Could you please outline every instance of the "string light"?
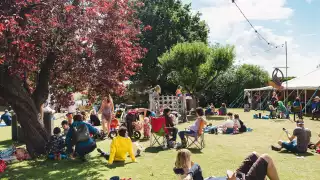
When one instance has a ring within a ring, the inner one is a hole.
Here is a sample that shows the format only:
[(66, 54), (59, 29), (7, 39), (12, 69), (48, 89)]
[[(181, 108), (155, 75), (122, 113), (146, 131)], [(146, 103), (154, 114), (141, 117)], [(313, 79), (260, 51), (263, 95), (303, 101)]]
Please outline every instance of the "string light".
[[(236, 0), (232, 0), (232, 3), (235, 4), (235, 5), (246, 20), (257, 35), (258, 38), (266, 42), (268, 46), (272, 46), (274, 48), (279, 48), (284, 46), (284, 44), (279, 45), (275, 46), (273, 45), (263, 37), (253, 25), (249, 20), (244, 13), (240, 8), (235, 1)], [(272, 49), (265, 51), (266, 52), (270, 51)]]

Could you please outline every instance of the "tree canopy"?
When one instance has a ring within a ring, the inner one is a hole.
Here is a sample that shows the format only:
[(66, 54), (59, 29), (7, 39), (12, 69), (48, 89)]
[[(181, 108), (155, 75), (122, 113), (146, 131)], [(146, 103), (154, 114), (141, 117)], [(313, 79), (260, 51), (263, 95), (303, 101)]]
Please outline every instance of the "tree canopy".
[(142, 58), (145, 51), (140, 45), (138, 36), (141, 32), (141, 23), (137, 18), (136, 10), (143, 5), (140, 1), (121, 0), (123, 1), (113, 0), (104, 1), (96, 0), (27, 0), (9, 0), (0, 2), (0, 69), (0, 95), (11, 105), (18, 115), (20, 124), (24, 130), (27, 146), (42, 154), (44, 144), (48, 137), (37, 116), (41, 106), (48, 97), (49, 90), (60, 103), (66, 104), (69, 98), (65, 98), (69, 91), (77, 92), (87, 90), (91, 96), (103, 96), (112, 92), (121, 94), (124, 89), (122, 82), (130, 77), (140, 65), (137, 61)]
[[(229, 104), (233, 101), (240, 95), (242, 94), (244, 89), (257, 88), (262, 87), (266, 85), (268, 81), (270, 76), (269, 76), (268, 72), (259, 66), (247, 64), (244, 64), (240, 66), (235, 66), (231, 67), (225, 72), (218, 77), (213, 85), (205, 91), (202, 98), (202, 102), (211, 102), (219, 106), (221, 103), (225, 103)], [(201, 104), (204, 105), (206, 104)]]
[[(142, 65), (137, 74), (133, 79), (133, 81), (141, 81), (145, 87), (157, 85), (160, 74), (160, 70), (158, 58), (160, 56), (171, 48), (177, 43), (199, 41), (207, 43), (208, 35), (208, 28), (204, 21), (200, 20), (200, 14), (198, 13), (192, 14), (191, 9), (191, 5), (185, 5), (179, 0), (142, 0), (145, 6), (139, 9), (139, 18), (144, 26), (151, 25), (151, 31), (142, 32), (142, 37), (140, 42), (142, 46), (148, 49), (148, 52), (145, 57), (141, 60)], [(161, 84), (162, 86), (166, 84)]]
[(181, 85), (184, 89), (190, 93), (198, 94), (206, 89), (212, 85), (214, 81), (219, 75), (230, 67), (233, 63), (235, 56), (234, 47), (229, 45), (225, 46), (217, 45), (210, 47), (206, 44), (201, 42), (195, 42), (191, 43), (181, 43), (174, 46), (171, 50), (164, 54), (159, 58), (160, 63), (165, 74), (167, 74), (167, 79), (173, 82), (177, 85)]

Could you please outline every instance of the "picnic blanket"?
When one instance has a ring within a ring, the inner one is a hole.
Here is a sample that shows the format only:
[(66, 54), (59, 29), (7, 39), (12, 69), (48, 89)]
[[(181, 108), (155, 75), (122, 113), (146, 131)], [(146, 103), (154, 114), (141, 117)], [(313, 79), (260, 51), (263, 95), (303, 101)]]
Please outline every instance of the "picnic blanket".
[[(208, 126), (204, 128), (203, 131), (205, 133), (209, 133), (218, 128), (216, 127), (218, 126)], [(247, 127), (247, 132), (251, 132), (254, 130), (251, 128)]]

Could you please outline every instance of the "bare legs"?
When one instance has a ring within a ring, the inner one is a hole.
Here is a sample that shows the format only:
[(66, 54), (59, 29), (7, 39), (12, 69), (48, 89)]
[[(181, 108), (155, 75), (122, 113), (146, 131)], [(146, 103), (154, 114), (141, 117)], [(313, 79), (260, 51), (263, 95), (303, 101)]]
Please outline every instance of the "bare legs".
[(107, 122), (105, 117), (102, 117), (102, 124), (101, 122), (102, 126), (103, 133), (106, 133), (106, 122)]
[(268, 178), (271, 180), (279, 180), (279, 176), (278, 175), (277, 170), (272, 159), (269, 155), (265, 154), (264, 154), (260, 157), (262, 158), (268, 163), (267, 174)]
[[(254, 152), (246, 158), (242, 163), (242, 164), (237, 171), (239, 173), (243, 173), (247, 178), (248, 179), (264, 179), (267, 175), (270, 180), (279, 180), (278, 174), (275, 166), (273, 161), (269, 155), (265, 154), (264, 154), (260, 156), (255, 152)], [(235, 175), (232, 176), (234, 177), (229, 178), (229, 180), (235, 180)]]

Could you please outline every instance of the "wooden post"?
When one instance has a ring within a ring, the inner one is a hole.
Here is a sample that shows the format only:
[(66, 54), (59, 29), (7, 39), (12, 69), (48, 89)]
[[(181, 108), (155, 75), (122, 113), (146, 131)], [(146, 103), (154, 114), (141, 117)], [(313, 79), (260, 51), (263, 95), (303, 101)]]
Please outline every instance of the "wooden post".
[(12, 141), (18, 141), (18, 129), (17, 116), (18, 115), (14, 114), (12, 116), (12, 122), (11, 126), (12, 132)]

